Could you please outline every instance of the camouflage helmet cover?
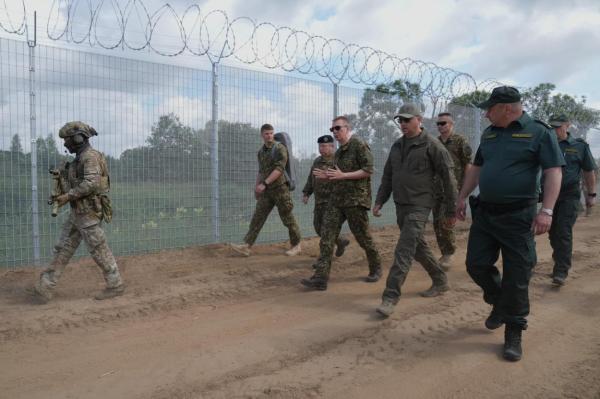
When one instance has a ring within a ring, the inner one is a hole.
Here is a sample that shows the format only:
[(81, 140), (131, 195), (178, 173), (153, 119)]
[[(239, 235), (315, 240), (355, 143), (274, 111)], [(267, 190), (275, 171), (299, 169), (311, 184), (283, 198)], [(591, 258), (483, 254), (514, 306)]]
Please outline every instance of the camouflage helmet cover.
[(77, 134), (81, 134), (87, 138), (98, 135), (95, 129), (87, 124), (83, 122), (79, 121), (73, 121), (65, 124), (59, 131), (59, 137), (63, 139)]

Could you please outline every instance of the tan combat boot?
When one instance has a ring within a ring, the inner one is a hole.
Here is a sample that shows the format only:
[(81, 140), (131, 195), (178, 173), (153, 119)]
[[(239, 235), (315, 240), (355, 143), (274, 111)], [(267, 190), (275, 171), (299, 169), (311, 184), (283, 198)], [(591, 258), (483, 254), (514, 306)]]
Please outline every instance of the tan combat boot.
[(394, 312), (396, 304), (390, 299), (385, 297), (382, 301), (381, 305), (376, 308), (376, 311), (381, 315), (386, 318), (388, 317)]
[(447, 283), (443, 284), (436, 284), (434, 283), (428, 290), (418, 293), (423, 297), (435, 297), (441, 295), (445, 292), (447, 292), (450, 288), (448, 284)]
[(112, 288), (106, 288), (95, 296), (96, 301), (97, 300), (103, 300), (113, 298), (118, 296), (123, 295), (123, 294), (125, 290), (125, 286), (124, 285), (120, 285), (120, 286)]
[(27, 289), (27, 292), (35, 297), (41, 304), (45, 304), (49, 302), (53, 298), (53, 294), (49, 288), (45, 286), (40, 280), (39, 282), (29, 289)]
[(231, 243), (230, 246), (234, 251), (241, 255), (248, 257), (251, 255), (250, 247), (247, 243), (241, 244), (235, 244)]
[(298, 255), (301, 251), (301, 246), (302, 245), (298, 244), (289, 249), (284, 253), (288, 256), (294, 256)]
[(453, 255), (442, 255), (439, 259), (438, 261), (440, 266), (444, 271), (448, 271), (452, 265), (453, 259)]

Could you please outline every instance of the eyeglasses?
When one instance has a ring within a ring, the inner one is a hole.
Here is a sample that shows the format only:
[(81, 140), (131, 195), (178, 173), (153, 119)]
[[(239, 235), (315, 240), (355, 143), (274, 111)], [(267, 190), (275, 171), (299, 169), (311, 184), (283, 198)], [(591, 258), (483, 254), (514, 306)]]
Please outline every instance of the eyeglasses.
[(343, 125), (338, 125), (331, 127), (329, 130), (330, 132), (339, 131), (344, 127), (348, 127), (346, 125), (342, 126)]
[(403, 118), (405, 117), (396, 116), (395, 118), (394, 116), (394, 121), (399, 124), (404, 123), (408, 123), (414, 118)]
[(447, 123), (447, 121), (440, 121), (435, 123), (437, 124), (435, 125), (440, 126), (445, 126)]

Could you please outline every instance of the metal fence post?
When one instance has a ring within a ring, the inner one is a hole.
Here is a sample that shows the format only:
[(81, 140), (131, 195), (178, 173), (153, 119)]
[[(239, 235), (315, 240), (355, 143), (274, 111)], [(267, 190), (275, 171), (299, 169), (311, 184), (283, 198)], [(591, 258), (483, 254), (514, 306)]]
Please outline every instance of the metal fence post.
[(339, 86), (336, 82), (333, 85), (333, 116), (334, 118), (338, 116), (339, 116)]
[(34, 11), (34, 27), (33, 31), (34, 36), (33, 40), (28, 40), (29, 84), (29, 105), (30, 119), (29, 123), (30, 127), (31, 157), (31, 191), (32, 213), (32, 232), (34, 265), (40, 265), (40, 243), (39, 220), (38, 188), (37, 169), (37, 148), (36, 115), (35, 72), (35, 50), (37, 38), (36, 29), (37, 31), (37, 15)]
[(220, 202), (219, 162), (218, 114), (218, 63), (212, 62), (212, 119), (213, 123), (212, 127), (211, 144), (211, 163), (212, 197), (212, 224), (213, 242), (220, 242), (220, 214), (219, 210)]

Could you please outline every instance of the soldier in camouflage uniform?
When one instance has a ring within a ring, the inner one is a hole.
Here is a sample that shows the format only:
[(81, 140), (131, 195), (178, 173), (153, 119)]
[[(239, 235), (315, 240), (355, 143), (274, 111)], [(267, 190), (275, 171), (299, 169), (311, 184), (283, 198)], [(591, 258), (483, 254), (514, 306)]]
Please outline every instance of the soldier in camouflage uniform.
[(347, 118), (342, 116), (334, 119), (330, 130), (340, 145), (334, 156), (335, 168), (330, 168), (325, 171), (318, 169), (314, 171), (314, 176), (318, 179), (328, 179), (333, 185), (330, 200), (330, 205), (326, 211), (321, 232), (320, 249), (320, 256), (315, 266), (315, 272), (313, 276), (300, 282), (305, 286), (317, 290), (326, 290), (330, 271), (334, 245), (340, 233), (343, 223), (347, 220), (350, 228), (360, 246), (366, 251), (369, 267), (369, 274), (364, 281), (375, 282), (381, 278), (382, 273), (380, 257), (369, 231), (368, 211), (371, 206), (371, 190), (370, 177), (373, 172), (373, 157), (367, 144), (357, 137), (351, 134), (351, 128)]
[(449, 289), (445, 272), (440, 266), (424, 238), (424, 231), (429, 214), (435, 202), (434, 195), (436, 187), (433, 177), (437, 176), (443, 187), (446, 213), (442, 215), (449, 229), (455, 223), (454, 212), (457, 191), (451, 156), (441, 143), (422, 128), (422, 114), (419, 105), (407, 102), (400, 109), (395, 119), (404, 135), (393, 144), (384, 168), (383, 174), (373, 210), (374, 216), (380, 216), (380, 209), (393, 195), (400, 234), (394, 253), (394, 259), (386, 281), (386, 287), (382, 295), (382, 304), (375, 310), (386, 318), (392, 314), (401, 294), (401, 288), (410, 269), (413, 259), (422, 265), (432, 280), (432, 286), (427, 290), (420, 293), (423, 297), (433, 297), (441, 295)]
[(250, 224), (249, 230), (244, 239), (244, 244), (230, 244), (233, 250), (245, 256), (250, 256), (252, 246), (255, 242), (272, 209), (276, 206), (283, 224), (288, 228), (291, 247), (285, 254), (289, 256), (295, 256), (300, 252), (301, 248), (300, 244), (301, 238), (300, 230), (292, 212), (293, 204), (288, 184), (284, 172), (285, 167), (288, 161), (288, 152), (284, 145), (274, 140), (274, 128), (269, 124), (264, 124), (261, 128), (261, 134), (264, 144), (258, 152), (259, 171), (256, 178), (255, 189), (255, 196), (257, 200), (255, 211)]
[[(453, 172), (457, 183), (458, 191), (462, 185), (463, 177), (471, 163), (472, 150), (466, 138), (453, 132), (454, 122), (451, 114), (447, 112), (439, 114), (436, 124), (440, 135), (438, 138), (451, 155), (454, 165)], [(436, 190), (435, 203), (433, 210), (433, 224), (438, 245), (442, 255), (439, 261), (441, 267), (446, 271), (450, 268), (452, 261), (452, 256), (455, 252), (456, 248), (454, 231), (454, 227), (445, 223), (447, 214), (454, 211), (454, 209), (447, 210), (444, 192), (442, 182), (436, 174), (435, 181)]]
[(43, 271), (38, 282), (33, 290), (45, 303), (53, 297), (53, 292), (68, 263), (83, 239), (92, 257), (102, 271), (107, 288), (95, 297), (99, 301), (124, 294), (124, 287), (116, 261), (108, 245), (101, 225), (102, 221), (112, 216), (109, 200), (107, 196), (110, 186), (107, 164), (103, 154), (93, 149), (88, 141), (90, 137), (97, 135), (95, 129), (82, 122), (69, 122), (60, 129), (59, 136), (64, 140), (64, 144), (70, 153), (76, 154), (75, 160), (67, 165), (68, 192), (55, 198), (59, 206), (70, 203), (71, 211), (68, 219), (63, 226), (59, 240), (54, 249), (54, 258), (47, 269)]
[[(325, 135), (318, 138), (319, 151), (321, 155), (315, 159), (303, 190), (303, 203), (307, 204), (310, 196), (314, 193), (315, 199), (315, 203), (313, 217), (313, 223), (316, 234), (320, 236), (323, 226), (323, 221), (329, 202), (333, 186), (333, 184), (325, 179), (317, 179), (313, 174), (315, 170), (321, 170), (326, 171), (327, 169), (335, 167), (334, 160), (335, 145), (333, 137), (329, 135)], [(338, 257), (342, 256), (346, 248), (349, 244), (349, 240), (340, 236), (336, 241), (337, 248), (335, 255)]]

